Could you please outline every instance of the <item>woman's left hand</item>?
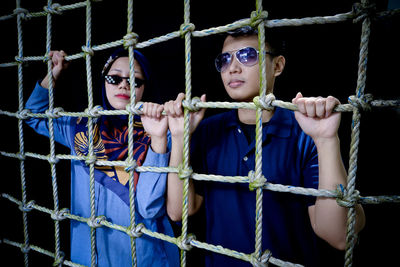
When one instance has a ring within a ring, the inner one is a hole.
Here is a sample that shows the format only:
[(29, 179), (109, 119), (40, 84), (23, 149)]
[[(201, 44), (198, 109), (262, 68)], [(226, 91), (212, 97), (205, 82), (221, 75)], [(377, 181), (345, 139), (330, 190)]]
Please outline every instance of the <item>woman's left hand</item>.
[(168, 120), (166, 116), (162, 115), (162, 112), (164, 108), (163, 105), (158, 104), (154, 103), (146, 102), (143, 106), (141, 118), (145, 132), (147, 132), (151, 137), (151, 145), (154, 152), (159, 153), (165, 153), (166, 149), (167, 142), (167, 138)]

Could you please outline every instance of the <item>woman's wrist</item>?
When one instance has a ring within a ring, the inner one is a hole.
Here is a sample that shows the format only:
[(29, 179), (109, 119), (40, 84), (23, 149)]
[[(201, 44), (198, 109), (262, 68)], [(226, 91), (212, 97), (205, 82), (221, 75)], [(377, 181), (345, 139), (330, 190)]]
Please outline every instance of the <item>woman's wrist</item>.
[(167, 137), (165, 136), (160, 137), (158, 136), (152, 136), (151, 139), (151, 147), (154, 152), (161, 154), (166, 153), (167, 147)]

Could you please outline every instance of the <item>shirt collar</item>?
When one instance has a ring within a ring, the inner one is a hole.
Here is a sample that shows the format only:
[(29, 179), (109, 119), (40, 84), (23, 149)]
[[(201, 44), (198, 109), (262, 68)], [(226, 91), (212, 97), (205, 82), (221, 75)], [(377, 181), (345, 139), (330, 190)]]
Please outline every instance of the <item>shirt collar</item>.
[[(293, 124), (294, 117), (293, 116), (292, 111), (282, 108), (276, 107), (273, 116), (267, 124), (268, 127), (264, 127), (263, 134), (270, 134), (275, 135), (279, 137), (286, 138), (290, 136), (291, 131)], [(240, 123), (238, 116), (237, 110), (232, 110), (230, 115), (227, 119), (226, 126), (229, 127), (238, 127)]]

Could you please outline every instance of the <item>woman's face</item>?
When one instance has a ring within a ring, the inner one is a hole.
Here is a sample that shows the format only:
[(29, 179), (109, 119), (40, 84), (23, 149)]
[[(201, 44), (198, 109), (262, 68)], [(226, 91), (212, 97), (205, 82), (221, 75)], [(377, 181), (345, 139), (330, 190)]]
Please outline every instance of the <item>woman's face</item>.
[[(120, 83), (113, 84), (109, 82), (106, 77), (105, 82), (106, 94), (109, 104), (114, 108), (118, 110), (122, 110), (126, 109), (126, 105), (130, 104), (130, 85), (127, 79), (129, 76), (129, 57), (121, 57), (115, 60), (107, 74), (107, 75), (112, 76), (118, 76), (123, 78)], [(135, 59), (134, 61), (135, 79), (139, 79), (144, 80), (144, 76), (143, 71), (139, 63)], [(145, 85), (141, 84), (142, 85), (136, 88), (136, 102), (140, 101), (142, 97)]]

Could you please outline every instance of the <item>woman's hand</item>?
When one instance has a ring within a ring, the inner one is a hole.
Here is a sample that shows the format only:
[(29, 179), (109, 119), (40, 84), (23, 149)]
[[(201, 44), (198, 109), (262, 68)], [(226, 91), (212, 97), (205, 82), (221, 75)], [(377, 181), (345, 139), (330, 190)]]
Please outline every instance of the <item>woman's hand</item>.
[[(68, 67), (69, 63), (65, 58), (67, 56), (65, 52), (62, 50), (58, 51), (50, 51), (49, 54), (50, 59), (51, 57), (52, 67), (52, 73), (53, 81), (56, 82), (59, 78), (64, 70)], [(49, 87), (49, 77), (47, 74), (46, 77), (42, 80), (41, 85), (42, 87), (47, 88)]]
[(162, 115), (162, 112), (165, 106), (158, 104), (146, 102), (143, 106), (141, 118), (142, 123), (145, 130), (151, 137), (151, 146), (154, 152), (159, 153), (166, 153), (167, 139), (168, 120), (166, 116)]

